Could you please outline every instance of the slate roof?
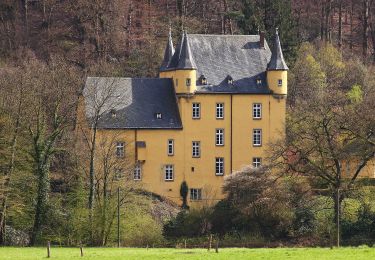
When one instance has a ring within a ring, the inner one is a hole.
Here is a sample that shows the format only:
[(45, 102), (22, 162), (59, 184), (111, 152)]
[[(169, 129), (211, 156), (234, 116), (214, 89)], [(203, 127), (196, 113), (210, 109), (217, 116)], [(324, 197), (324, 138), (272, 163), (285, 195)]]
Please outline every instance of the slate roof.
[(173, 42), (172, 37), (171, 30), (170, 28), (169, 35), (167, 45), (165, 50), (164, 57), (162, 64), (160, 68), (160, 71), (163, 71), (167, 69), (172, 58), (175, 52), (174, 45), (173, 47)]
[[(195, 61), (197, 68), (197, 79), (204, 75), (207, 80), (208, 85), (202, 85), (200, 81), (197, 81), (197, 92), (206, 93), (212, 92), (225, 93), (240, 93), (269, 94), (270, 91), (267, 85), (266, 76), (267, 65), (271, 57), (271, 52), (267, 43), (264, 44), (264, 48), (260, 47), (260, 35), (211, 35), (189, 34), (189, 41), (192, 55)], [(228, 84), (228, 76), (233, 77), (233, 84)], [(261, 79), (261, 84), (257, 84), (257, 79)]]
[(180, 52), (179, 61), (177, 67), (177, 69), (195, 69), (197, 68), (192, 54), (189, 42), (189, 37), (187, 33), (185, 31), (184, 34), (183, 40), (181, 44), (181, 48)]
[[(95, 116), (95, 111), (100, 107), (100, 116), (98, 128), (103, 129), (137, 129), (141, 128), (152, 129), (181, 129), (182, 125), (177, 104), (176, 96), (174, 90), (172, 79), (146, 78), (126, 78), (88, 77), (83, 92), (85, 102), (86, 116), (89, 121)], [(156, 118), (156, 113), (161, 113), (162, 116), (161, 120)]]
[(277, 28), (276, 30), (274, 46), (272, 53), (271, 59), (268, 65), (267, 69), (270, 70), (287, 70), (289, 69), (287, 65), (283, 56), (280, 40)]

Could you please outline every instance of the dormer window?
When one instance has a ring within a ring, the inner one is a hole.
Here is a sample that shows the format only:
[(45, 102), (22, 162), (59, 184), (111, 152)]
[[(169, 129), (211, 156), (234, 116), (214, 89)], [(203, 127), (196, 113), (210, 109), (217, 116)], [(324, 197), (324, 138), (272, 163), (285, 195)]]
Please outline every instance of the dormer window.
[(262, 84), (262, 81), (259, 77), (256, 81), (256, 82), (258, 86)]
[(155, 118), (158, 119), (162, 119), (162, 113), (155, 113)]
[(230, 76), (228, 76), (227, 79), (227, 83), (229, 84), (233, 84), (233, 78)]
[(282, 79), (279, 79), (278, 82), (278, 86), (281, 87), (282, 85)]
[(116, 110), (115, 109), (111, 109), (110, 112), (112, 118), (116, 118)]
[(207, 85), (207, 78), (203, 75), (201, 75), (199, 81), (200, 79), (200, 83), (203, 85)]

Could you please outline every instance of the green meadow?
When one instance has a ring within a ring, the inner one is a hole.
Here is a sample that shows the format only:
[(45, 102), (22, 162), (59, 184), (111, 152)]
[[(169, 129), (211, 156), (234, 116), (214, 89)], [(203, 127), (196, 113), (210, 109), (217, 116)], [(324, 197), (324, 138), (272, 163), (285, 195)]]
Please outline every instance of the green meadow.
[[(156, 249), (152, 248), (148, 249), (140, 248), (84, 248), (84, 256), (81, 258), (79, 248), (57, 248), (51, 247), (51, 259), (67, 260), (72, 259), (107, 260), (130, 259), (238, 259), (292, 259), (336, 259), (375, 259), (375, 249), (367, 247), (348, 247), (336, 249), (324, 248), (283, 248), (265, 249), (229, 248), (219, 249), (219, 253), (215, 253), (215, 250), (207, 251), (207, 249)], [(23, 248), (5, 247), (0, 249), (0, 259), (24, 260), (39, 259), (47, 259), (47, 252), (46, 248)]]

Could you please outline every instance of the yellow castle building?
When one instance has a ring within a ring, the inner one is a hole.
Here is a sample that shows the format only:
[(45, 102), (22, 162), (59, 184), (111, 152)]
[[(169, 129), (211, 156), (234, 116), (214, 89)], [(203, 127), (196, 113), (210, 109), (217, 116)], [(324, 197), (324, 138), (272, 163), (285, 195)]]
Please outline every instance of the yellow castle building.
[(216, 201), (223, 197), (221, 189), (225, 176), (250, 164), (258, 168), (264, 160), (268, 143), (284, 137), (285, 131), (285, 124), (288, 68), (283, 56), (278, 33), (276, 32), (272, 52), (263, 34), (257, 35), (210, 35), (188, 34), (184, 32), (175, 50), (170, 32), (158, 78), (120, 78), (88, 77), (83, 93), (86, 118), (96, 118), (97, 139), (99, 144), (106, 137), (111, 136), (114, 145), (113, 152), (119, 160), (126, 160), (134, 165), (133, 179), (142, 183), (145, 189), (181, 204), (180, 184), (185, 180), (189, 188), (188, 201), (190, 205), (202, 201)]

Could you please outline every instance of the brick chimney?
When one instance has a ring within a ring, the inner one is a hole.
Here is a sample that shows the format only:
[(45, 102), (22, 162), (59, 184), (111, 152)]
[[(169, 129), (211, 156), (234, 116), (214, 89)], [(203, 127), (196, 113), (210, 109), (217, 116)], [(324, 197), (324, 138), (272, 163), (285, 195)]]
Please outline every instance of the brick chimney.
[(260, 48), (264, 48), (265, 46), (265, 34), (262, 30), (259, 35), (260, 35), (260, 39), (259, 44), (260, 44)]

